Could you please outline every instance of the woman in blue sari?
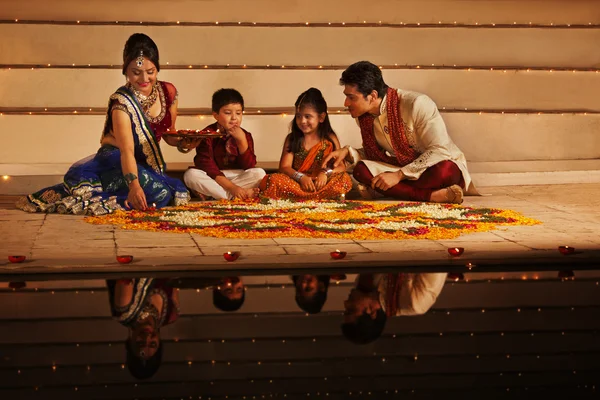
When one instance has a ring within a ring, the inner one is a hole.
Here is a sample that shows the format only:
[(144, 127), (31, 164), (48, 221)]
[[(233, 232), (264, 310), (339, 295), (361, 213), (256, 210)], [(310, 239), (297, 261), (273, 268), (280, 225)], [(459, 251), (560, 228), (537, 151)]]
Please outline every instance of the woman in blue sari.
[[(123, 54), (123, 73), (127, 79), (127, 84), (110, 96), (106, 120), (101, 139), (101, 147), (96, 154), (72, 165), (64, 177), (64, 182), (19, 199), (16, 204), (18, 208), (30, 212), (50, 212), (96, 215), (101, 215), (124, 209), (144, 210), (150, 207), (160, 207), (186, 204), (191, 198), (183, 182), (165, 175), (165, 164), (159, 145), (163, 133), (170, 129), (174, 129), (177, 112), (177, 89), (170, 83), (156, 80), (160, 69), (158, 49), (151, 37), (138, 33), (131, 36), (126, 43)], [(198, 143), (179, 140), (165, 137), (166, 142), (186, 153)]]
[(128, 328), (128, 334), (125, 343), (127, 365), (132, 376), (138, 379), (146, 379), (152, 377), (158, 370), (162, 362), (163, 346), (160, 337), (160, 328), (175, 322), (180, 315), (179, 304), (179, 291), (171, 286), (169, 279), (137, 278), (132, 279), (107, 280), (110, 307), (112, 316), (121, 324)]

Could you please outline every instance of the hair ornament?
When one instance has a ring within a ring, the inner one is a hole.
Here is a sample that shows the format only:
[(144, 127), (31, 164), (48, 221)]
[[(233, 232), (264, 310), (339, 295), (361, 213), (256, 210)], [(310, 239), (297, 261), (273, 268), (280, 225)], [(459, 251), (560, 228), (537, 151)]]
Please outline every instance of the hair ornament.
[(144, 58), (143, 50), (140, 50), (139, 55), (137, 58), (136, 62), (136, 66), (139, 68), (141, 68), (143, 66)]

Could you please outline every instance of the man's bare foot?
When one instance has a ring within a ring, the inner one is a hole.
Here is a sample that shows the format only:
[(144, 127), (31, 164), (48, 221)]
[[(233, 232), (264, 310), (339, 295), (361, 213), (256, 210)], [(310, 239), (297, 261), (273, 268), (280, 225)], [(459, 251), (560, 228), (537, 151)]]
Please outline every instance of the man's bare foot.
[(444, 203), (461, 204), (463, 201), (463, 192), (461, 187), (457, 185), (452, 185), (452, 186), (444, 188), (434, 191), (431, 195), (430, 202), (440, 203)]

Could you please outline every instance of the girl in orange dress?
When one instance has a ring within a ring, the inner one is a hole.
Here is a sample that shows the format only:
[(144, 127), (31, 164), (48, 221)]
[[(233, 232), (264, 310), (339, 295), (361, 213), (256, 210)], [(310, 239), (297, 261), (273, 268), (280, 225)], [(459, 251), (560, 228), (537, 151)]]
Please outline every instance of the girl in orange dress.
[(279, 172), (265, 176), (260, 184), (261, 196), (276, 199), (315, 200), (326, 199), (338, 199), (351, 190), (352, 186), (351, 178), (346, 172), (343, 164), (335, 168), (321, 168), (322, 161), (333, 151), (341, 147), (338, 138), (331, 126), (327, 112), (327, 104), (320, 91), (315, 88), (310, 88), (299, 96), (295, 104), (296, 114), (291, 124), (291, 133), (287, 136), (284, 144), (279, 166)]

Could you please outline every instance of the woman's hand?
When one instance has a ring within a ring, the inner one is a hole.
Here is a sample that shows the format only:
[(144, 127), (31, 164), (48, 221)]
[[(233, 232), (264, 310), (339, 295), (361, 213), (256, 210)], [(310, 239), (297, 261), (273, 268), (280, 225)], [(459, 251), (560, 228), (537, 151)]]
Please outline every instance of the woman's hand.
[(124, 202), (127, 207), (132, 208), (136, 210), (145, 210), (148, 208), (145, 194), (142, 188), (138, 182), (136, 180), (130, 184), (128, 196), (127, 200)]
[(184, 152), (186, 153), (197, 147), (203, 139), (197, 138), (196, 139), (192, 138), (182, 138), (177, 142), (177, 147), (180, 152)]

